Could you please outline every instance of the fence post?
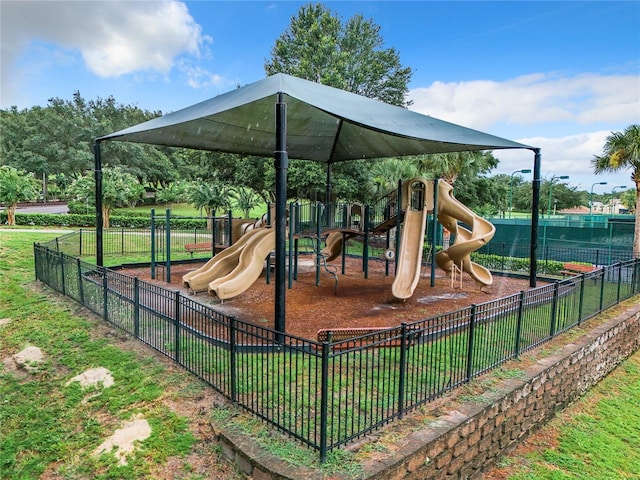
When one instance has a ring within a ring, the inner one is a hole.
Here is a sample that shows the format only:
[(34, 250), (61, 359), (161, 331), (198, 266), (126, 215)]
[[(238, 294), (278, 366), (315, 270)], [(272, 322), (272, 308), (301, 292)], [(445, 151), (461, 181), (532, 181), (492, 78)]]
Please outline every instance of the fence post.
[(603, 267), (601, 270), (602, 274), (601, 275), (600, 294), (599, 305), (599, 312), (603, 311), (604, 295), (604, 291), (606, 272), (607, 267)]
[(578, 313), (579, 316), (578, 321), (578, 325), (580, 325), (582, 321), (583, 317), (584, 294), (585, 282), (586, 280), (584, 275), (583, 274), (580, 278), (581, 283), (580, 286), (579, 300)]
[(521, 333), (522, 329), (522, 321), (524, 305), (524, 300), (525, 292), (521, 291), (519, 295), (518, 308), (516, 329), (515, 340), (515, 344), (514, 353), (516, 358), (518, 358), (520, 354)]
[(155, 209), (151, 209), (150, 234), (150, 238), (151, 246), (150, 244), (151, 258), (151, 262), (150, 266), (151, 274), (151, 278), (154, 279), (156, 278), (155, 271), (156, 253), (155, 249), (156, 245), (155, 238)]
[(555, 282), (553, 286), (553, 296), (551, 308), (552, 308), (550, 322), (550, 338), (553, 338), (556, 332), (557, 314), (557, 306), (559, 291), (559, 282)]
[(370, 216), (371, 214), (369, 205), (366, 205), (364, 211), (364, 226), (365, 230), (363, 246), (363, 262), (364, 278), (368, 280), (368, 273), (369, 251), (369, 243), (370, 221)]
[(64, 261), (64, 255), (62, 252), (58, 252), (58, 256), (60, 264), (61, 280), (61, 290), (62, 294), (66, 296), (65, 274)]
[(180, 291), (175, 291), (174, 304), (174, 326), (175, 348), (175, 360), (178, 364), (182, 365), (181, 361), (180, 342), (180, 304)]
[(79, 247), (78, 256), (83, 256), (83, 230), (81, 227), (79, 230)]
[(79, 258), (76, 259), (77, 271), (78, 291), (79, 297), (79, 301), (84, 307), (84, 292), (82, 280), (81, 262)]
[(125, 251), (125, 242), (124, 227), (121, 227), (121, 254), (124, 255)]
[(140, 312), (139, 286), (139, 278), (134, 276), (134, 337), (139, 340), (140, 336), (140, 326), (139, 322)]
[(618, 275), (617, 288), (617, 292), (616, 303), (620, 303), (621, 279), (622, 281), (622, 262), (618, 262)]
[(166, 245), (166, 256), (165, 279), (165, 283), (171, 283), (171, 226), (170, 228), (171, 210), (166, 208), (165, 219)]
[(409, 343), (407, 337), (407, 326), (406, 322), (402, 322), (401, 326), (401, 330), (400, 359), (400, 366), (398, 386), (398, 418), (402, 419), (404, 414), (405, 392), (406, 364), (406, 352), (409, 346)]
[(234, 316), (229, 316), (229, 351), (230, 359), (229, 357), (230, 373), (230, 396), (232, 402), (237, 403), (237, 362), (236, 355), (237, 351), (236, 346), (236, 320)]
[(321, 249), (321, 226), (322, 212), (323, 208), (320, 208), (320, 204), (318, 202), (316, 205), (316, 244), (314, 248), (316, 253), (316, 272), (315, 281), (316, 286), (320, 286), (320, 277), (321, 257), (320, 253)]
[(292, 289), (293, 283), (293, 267), (292, 269), (293, 257), (294, 234), (295, 232), (294, 227), (291, 221), (293, 215), (295, 203), (290, 202), (289, 207), (289, 232), (288, 255), (288, 266), (287, 270), (288, 278), (288, 289)]
[(473, 364), (474, 342), (475, 329), (476, 317), (476, 306), (474, 303), (471, 307), (471, 311), (468, 332), (467, 364), (466, 379), (467, 383), (470, 381), (473, 375)]
[(108, 286), (107, 269), (101, 266), (102, 270), (102, 274), (103, 298), (103, 317), (105, 321), (109, 321), (108, 316)]
[(329, 342), (323, 342), (322, 345), (321, 368), (320, 418), (320, 443), (319, 447), (320, 451), (320, 461), (325, 462), (327, 455), (328, 431), (328, 421), (327, 417), (328, 413), (328, 398), (329, 390), (328, 385), (329, 367), (328, 363), (329, 355)]
[(211, 235), (212, 257), (216, 255), (216, 236), (217, 224), (215, 215), (214, 214), (211, 224)]

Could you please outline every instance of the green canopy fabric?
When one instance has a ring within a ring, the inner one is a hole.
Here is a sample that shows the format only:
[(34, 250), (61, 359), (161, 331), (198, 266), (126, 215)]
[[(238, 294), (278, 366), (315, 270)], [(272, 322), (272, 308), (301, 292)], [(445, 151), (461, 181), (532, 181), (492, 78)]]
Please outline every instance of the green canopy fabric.
[(433, 153), (504, 149), (531, 149), (532, 147), (444, 121), (348, 92), (284, 74), (278, 74), (172, 113), (102, 137), (97, 140), (116, 140), (200, 149), (259, 156), (272, 156), (276, 147), (275, 142), (276, 126), (274, 106), (280, 94), (284, 94), (283, 100), (287, 105), (286, 128), (286, 149), (289, 158), (312, 160), (330, 163), (348, 160), (393, 157)]

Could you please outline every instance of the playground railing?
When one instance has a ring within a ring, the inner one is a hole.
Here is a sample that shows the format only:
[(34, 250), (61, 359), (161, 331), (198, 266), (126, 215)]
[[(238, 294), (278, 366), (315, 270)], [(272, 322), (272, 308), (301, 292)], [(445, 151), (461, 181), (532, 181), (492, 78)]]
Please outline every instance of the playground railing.
[(297, 337), (227, 316), (180, 293), (104, 267), (98, 267), (65, 252), (66, 240), (62, 236), (57, 243), (34, 245), (36, 278), (56, 291), (77, 301), (107, 321), (175, 361), (240, 407), (317, 451), (323, 461), (329, 452), (383, 426), (447, 392), (545, 342), (613, 305), (638, 293), (640, 260), (628, 260), (503, 298), (395, 327), (384, 334), (378, 332), (339, 342), (321, 342)]

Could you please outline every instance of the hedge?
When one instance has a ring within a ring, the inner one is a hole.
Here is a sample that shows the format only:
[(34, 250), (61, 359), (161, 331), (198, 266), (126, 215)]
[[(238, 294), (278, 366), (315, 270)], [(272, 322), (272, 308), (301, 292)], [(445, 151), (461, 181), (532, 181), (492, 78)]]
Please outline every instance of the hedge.
[[(56, 214), (34, 213), (16, 213), (15, 217), (16, 225), (43, 226), (78, 227), (95, 227), (95, 215), (91, 214)], [(110, 217), (110, 227), (125, 228), (150, 228), (150, 216), (119, 216), (115, 215)], [(171, 227), (183, 229), (203, 229), (207, 227), (206, 218), (194, 218), (190, 219), (180, 218), (171, 218)], [(0, 214), (0, 224), (6, 224), (8, 220), (6, 212), (2, 211)], [(156, 218), (155, 223), (158, 226), (162, 226), (166, 223), (164, 218)]]

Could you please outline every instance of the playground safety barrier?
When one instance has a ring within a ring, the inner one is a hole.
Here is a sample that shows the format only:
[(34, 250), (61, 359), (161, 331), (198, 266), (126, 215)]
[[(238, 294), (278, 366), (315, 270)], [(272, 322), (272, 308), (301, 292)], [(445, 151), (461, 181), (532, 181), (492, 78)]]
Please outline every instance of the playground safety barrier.
[(56, 242), (34, 245), (36, 279), (84, 306), (111, 324), (172, 359), (240, 407), (318, 452), (323, 462), (331, 451), (369, 433), (482, 374), (549, 340), (638, 292), (640, 260), (629, 260), (486, 303), (474, 305), (449, 313), (401, 325), (385, 335), (377, 333), (341, 342), (321, 342), (297, 337), (227, 316), (182, 294), (119, 272), (85, 262), (53, 247), (65, 244), (63, 237)]

